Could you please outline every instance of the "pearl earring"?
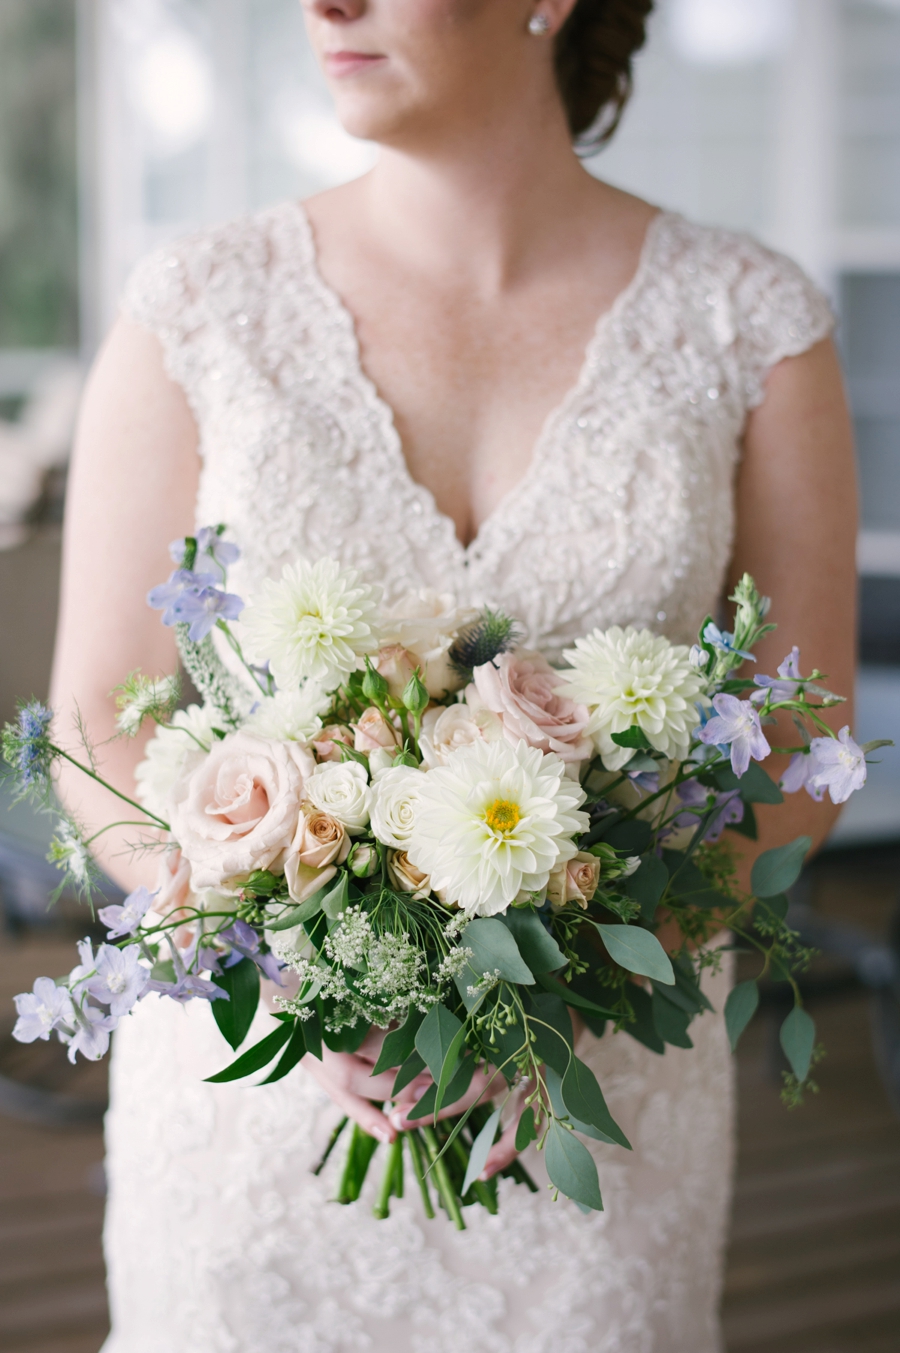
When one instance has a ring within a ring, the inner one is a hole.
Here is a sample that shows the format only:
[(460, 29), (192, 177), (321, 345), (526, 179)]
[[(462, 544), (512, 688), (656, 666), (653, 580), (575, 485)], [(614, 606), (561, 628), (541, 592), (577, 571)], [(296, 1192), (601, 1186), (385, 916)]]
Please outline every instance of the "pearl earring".
[(536, 12), (531, 17), (528, 24), (528, 29), (529, 33), (535, 36), (542, 36), (547, 34), (550, 28), (550, 22), (547, 16), (540, 12)]

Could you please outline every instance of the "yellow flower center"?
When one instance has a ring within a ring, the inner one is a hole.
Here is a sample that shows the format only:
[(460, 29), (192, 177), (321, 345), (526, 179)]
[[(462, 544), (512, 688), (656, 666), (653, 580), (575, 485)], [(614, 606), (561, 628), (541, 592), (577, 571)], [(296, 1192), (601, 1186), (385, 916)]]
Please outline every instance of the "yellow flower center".
[(521, 819), (521, 813), (517, 804), (508, 800), (497, 799), (486, 808), (484, 818), (485, 822), (491, 829), (504, 835), (511, 833)]

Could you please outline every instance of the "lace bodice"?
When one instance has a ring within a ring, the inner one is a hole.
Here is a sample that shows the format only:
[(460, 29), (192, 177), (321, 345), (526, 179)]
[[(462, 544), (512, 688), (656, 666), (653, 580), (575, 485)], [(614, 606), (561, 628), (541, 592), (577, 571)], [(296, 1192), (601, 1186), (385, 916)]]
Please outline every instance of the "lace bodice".
[[(126, 291), (126, 312), (161, 336), (169, 373), (183, 386), (197, 419), (204, 462), (197, 521), (226, 521), (246, 553), (232, 586), (249, 597), (261, 578), (298, 553), (338, 555), (395, 595), (422, 584), (501, 606), (525, 623), (529, 642), (553, 654), (592, 626), (636, 621), (685, 641), (719, 596), (733, 533), (732, 479), (746, 413), (762, 400), (766, 370), (829, 332), (828, 305), (795, 266), (744, 237), (697, 227), (668, 212), (655, 218), (636, 278), (595, 329), (578, 382), (547, 421), (528, 472), (464, 550), (429, 493), (410, 479), (390, 411), (362, 372), (351, 317), (316, 271), (311, 234), (301, 207), (287, 204), (172, 246), (139, 265)], [(359, 1207), (331, 1204), (340, 1159), (310, 1174), (338, 1113), (303, 1069), (266, 1088), (203, 1082), (230, 1059), (207, 1008), (180, 1008), (150, 996), (116, 1033), (108, 1133), (110, 1194), (106, 1238), (114, 1328), (104, 1353), (587, 1353), (718, 1353), (717, 1310), (732, 1154), (732, 1073), (721, 1013), (704, 1015), (690, 1027), (695, 1047), (656, 1055), (626, 1035), (583, 1036), (578, 1052), (594, 1069), (634, 1151), (592, 1143), (607, 1211), (584, 1218), (572, 1204), (504, 1183), (499, 1217), (476, 1211), (465, 1234), (424, 1218), (416, 1196), (395, 1204), (387, 1222), (369, 1215), (377, 1170)], [(720, 1013), (729, 981), (727, 964), (705, 987)], [(542, 1158), (530, 1147), (525, 1164), (545, 1184)]]
[(183, 386), (198, 422), (203, 462), (198, 521), (226, 521), (246, 553), (231, 582), (247, 599), (263, 576), (297, 555), (335, 554), (385, 587), (388, 601), (418, 585), (454, 591), (463, 603), (500, 605), (525, 624), (528, 644), (553, 654), (596, 625), (635, 622), (690, 642), (701, 617), (716, 606), (733, 533), (732, 479), (747, 411), (761, 402), (766, 373), (781, 357), (803, 351), (829, 331), (832, 321), (826, 301), (796, 266), (746, 237), (697, 226), (664, 211), (651, 222), (636, 277), (597, 324), (576, 383), (546, 421), (527, 471), (465, 549), (428, 490), (411, 480), (391, 411), (363, 372), (351, 315), (318, 273), (311, 230), (301, 205), (289, 202), (151, 256), (133, 273), (124, 298), (127, 312), (160, 335), (169, 372)]

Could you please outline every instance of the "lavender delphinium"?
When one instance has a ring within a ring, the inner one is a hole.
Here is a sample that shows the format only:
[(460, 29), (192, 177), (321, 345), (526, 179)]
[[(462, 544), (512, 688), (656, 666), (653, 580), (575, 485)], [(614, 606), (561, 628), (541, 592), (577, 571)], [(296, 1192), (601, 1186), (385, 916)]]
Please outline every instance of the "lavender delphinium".
[(703, 834), (703, 841), (716, 842), (727, 826), (734, 826), (742, 822), (745, 814), (745, 806), (738, 789), (720, 792), (707, 789), (695, 779), (690, 779), (678, 786), (677, 793), (686, 810), (673, 819), (673, 827), (689, 827), (699, 825), (703, 814), (711, 813)]
[(113, 904), (97, 911), (99, 919), (108, 929), (108, 939), (113, 940), (129, 935), (135, 935), (146, 913), (152, 904), (155, 894), (151, 894), (145, 886), (140, 886), (126, 897), (122, 904)]
[(699, 740), (704, 743), (721, 747), (730, 746), (731, 763), (735, 774), (740, 777), (747, 771), (751, 757), (758, 761), (769, 755), (771, 749), (762, 731), (758, 713), (749, 701), (741, 701), (729, 694), (719, 693), (712, 700), (715, 714), (698, 733)]

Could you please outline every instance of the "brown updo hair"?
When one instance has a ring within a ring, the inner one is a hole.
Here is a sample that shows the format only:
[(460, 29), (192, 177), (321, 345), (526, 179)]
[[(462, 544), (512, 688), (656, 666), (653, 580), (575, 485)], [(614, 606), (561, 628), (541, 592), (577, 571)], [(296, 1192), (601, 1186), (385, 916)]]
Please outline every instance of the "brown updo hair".
[(617, 127), (632, 89), (632, 56), (645, 42), (647, 17), (653, 7), (653, 0), (577, 0), (573, 10), (555, 39), (555, 62), (556, 76), (572, 135), (583, 146), (596, 147), (609, 139)]

